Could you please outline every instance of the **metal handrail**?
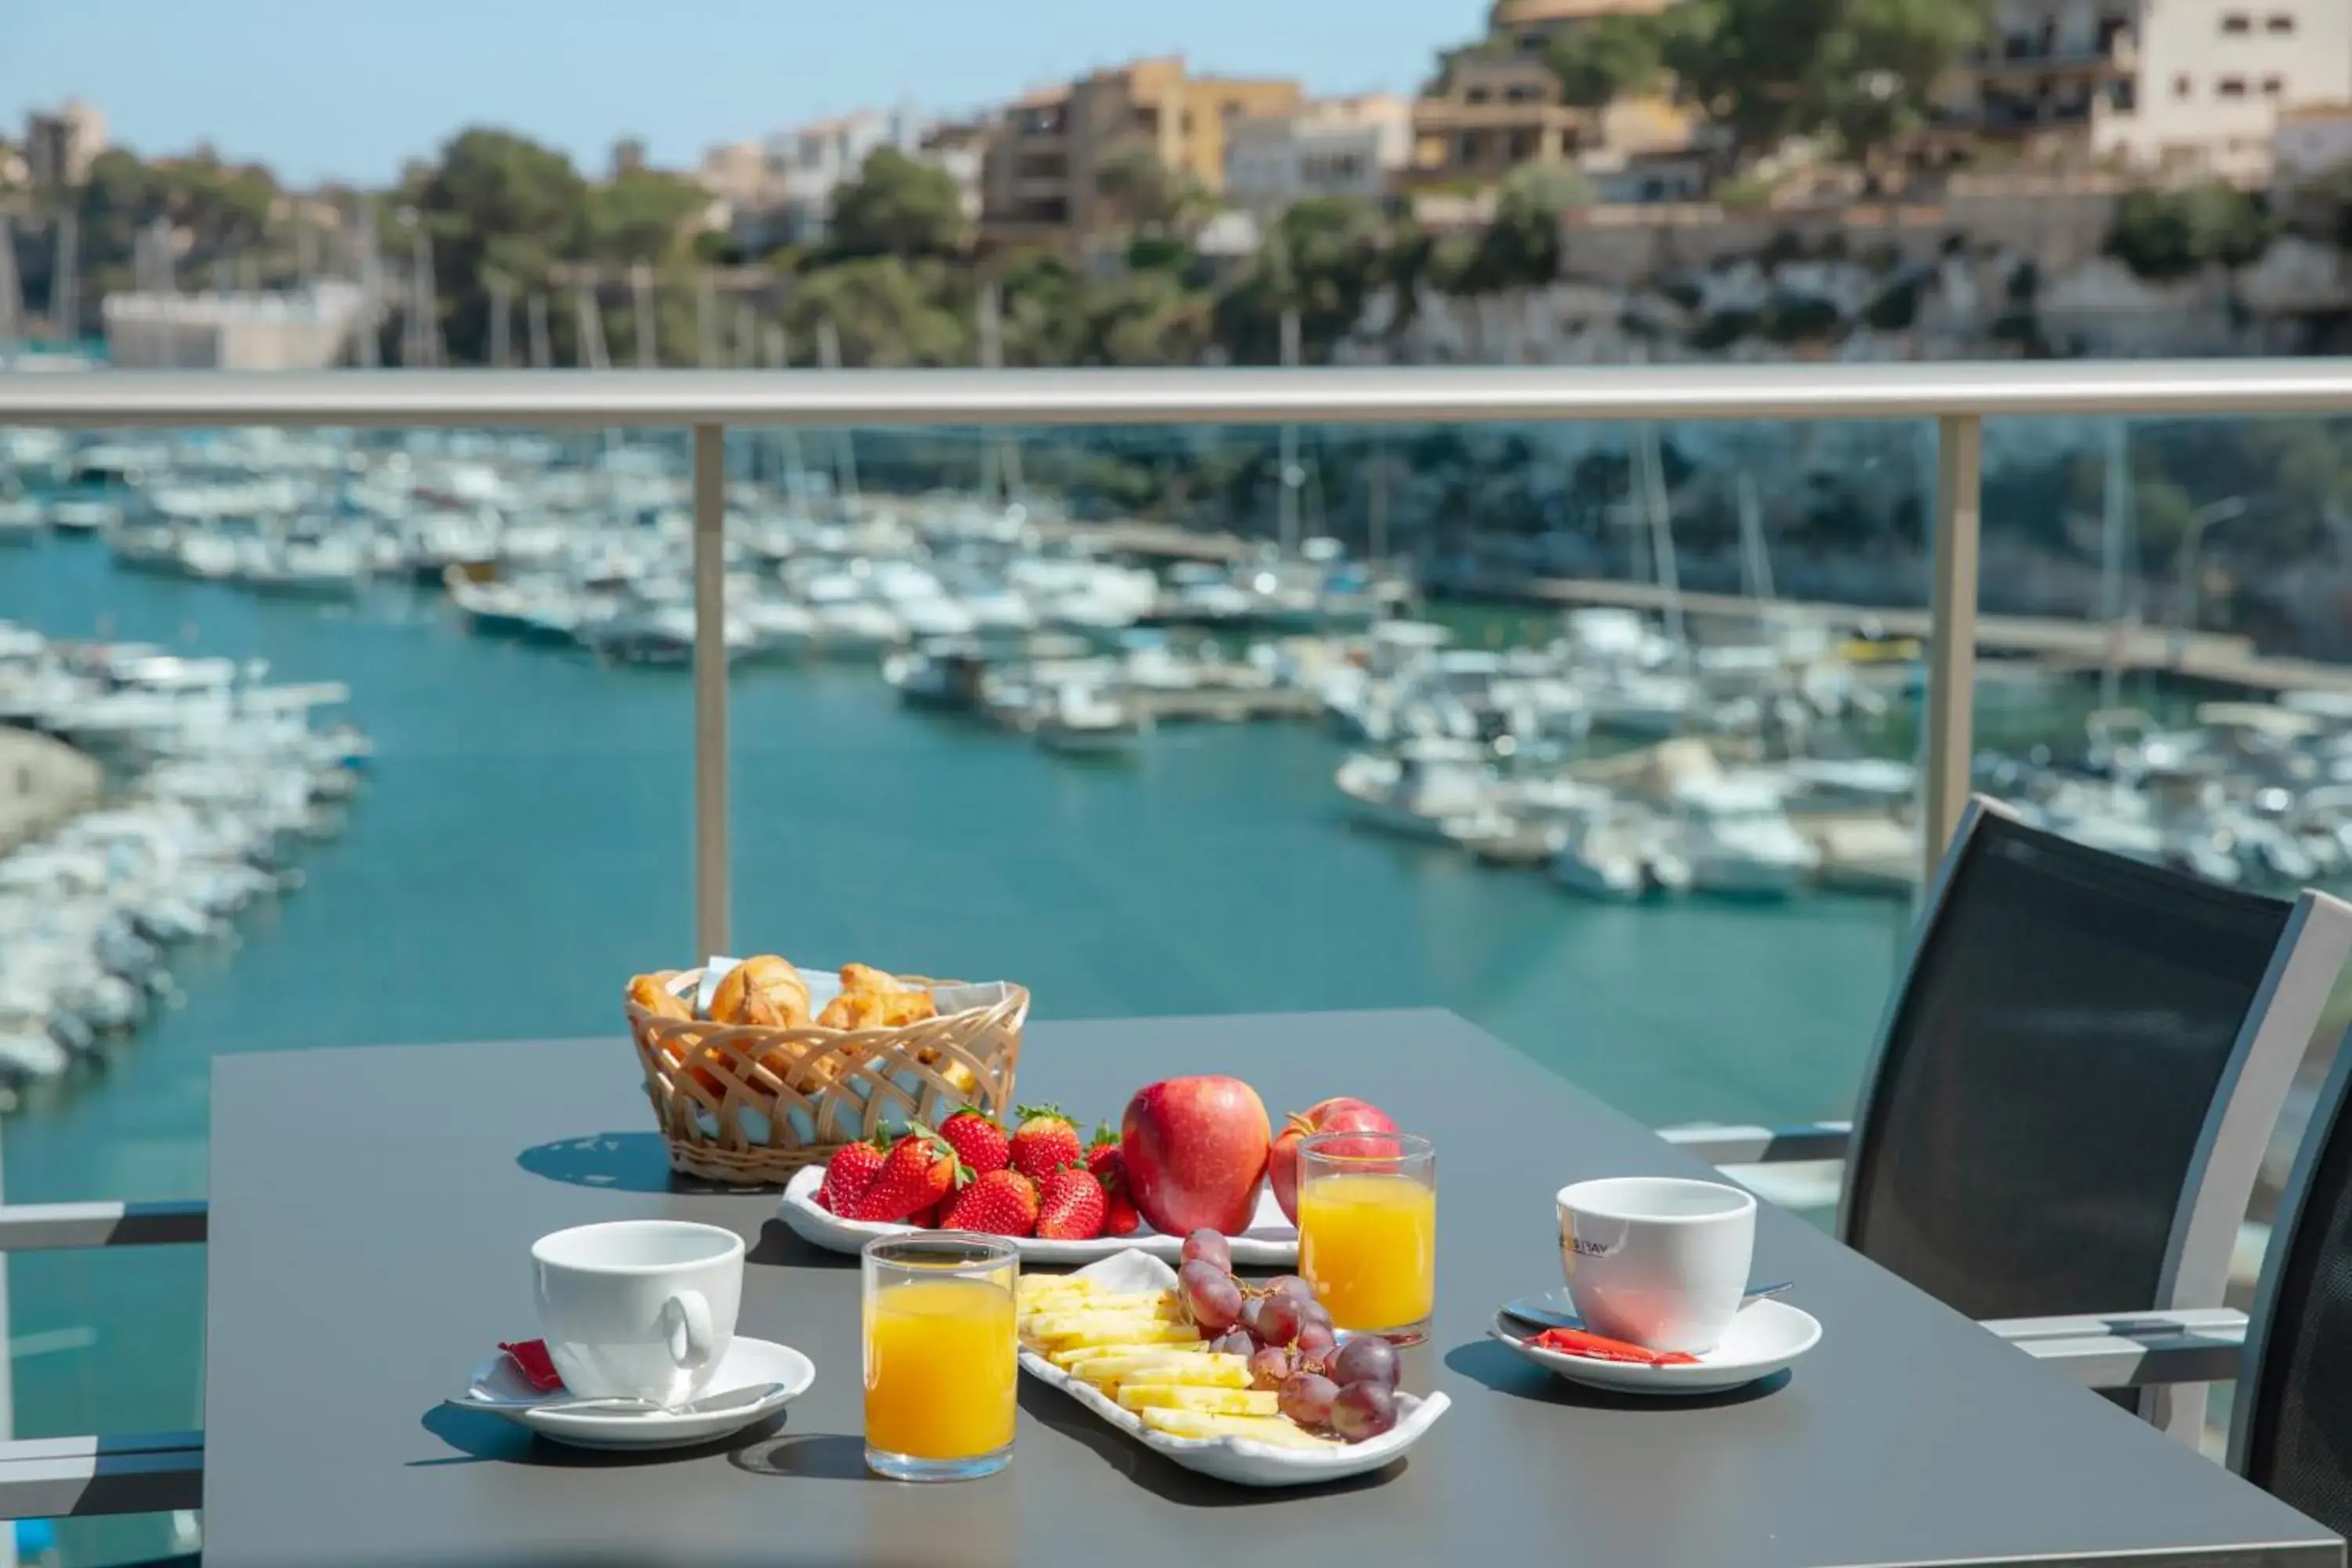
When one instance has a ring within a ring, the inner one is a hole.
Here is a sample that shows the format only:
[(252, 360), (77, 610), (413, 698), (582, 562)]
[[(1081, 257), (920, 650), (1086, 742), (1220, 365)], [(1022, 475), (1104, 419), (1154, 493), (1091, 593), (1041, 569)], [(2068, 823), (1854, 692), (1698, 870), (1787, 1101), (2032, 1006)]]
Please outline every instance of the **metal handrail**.
[(1592, 421), (1937, 420), (1939, 434), (1923, 790), (1923, 868), (1931, 872), (1966, 804), (1971, 746), (1982, 427), (1985, 418), (2067, 416), (2206, 416), (2352, 412), (2352, 359), (2294, 360), (1574, 367), (772, 372), (746, 371), (400, 371), (264, 374), (181, 373), (37, 374), (0, 376), (0, 423), (84, 427), (276, 426), (355, 426), (691, 427), (695, 433), (696, 727), (696, 892), (698, 952), (728, 952), (724, 611), (709, 587), (723, 581), (723, 432), (728, 426), (1039, 426), (1348, 424)]
[(296, 426), (636, 426), (793, 425), (897, 426), (1356, 423), (1677, 420), (1852, 420), (2109, 415), (2187, 416), (2352, 411), (2352, 359), (1801, 365), (1427, 368), (776, 371), (402, 371), (255, 374), (129, 372), (0, 375), (0, 423), (82, 426), (275, 425)]

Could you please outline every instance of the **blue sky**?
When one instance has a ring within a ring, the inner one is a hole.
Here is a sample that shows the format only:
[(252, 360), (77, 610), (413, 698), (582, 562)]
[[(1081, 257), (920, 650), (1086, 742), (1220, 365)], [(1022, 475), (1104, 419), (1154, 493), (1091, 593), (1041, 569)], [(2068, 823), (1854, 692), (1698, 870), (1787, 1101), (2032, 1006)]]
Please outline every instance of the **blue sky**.
[(178, 151), (207, 139), (226, 157), (265, 160), (290, 178), (389, 179), (404, 157), (426, 152), (463, 123), (499, 123), (553, 142), (599, 168), (614, 134), (642, 133), (658, 163), (688, 164), (705, 145), (905, 96), (936, 110), (971, 107), (1139, 53), (1183, 52), (1198, 70), (1297, 74), (1315, 92), (1412, 89), (1440, 47), (1479, 30), (1484, 0), (0, 0), (0, 124), (15, 135), (26, 110), (78, 94), (105, 110), (114, 138), (144, 152)]

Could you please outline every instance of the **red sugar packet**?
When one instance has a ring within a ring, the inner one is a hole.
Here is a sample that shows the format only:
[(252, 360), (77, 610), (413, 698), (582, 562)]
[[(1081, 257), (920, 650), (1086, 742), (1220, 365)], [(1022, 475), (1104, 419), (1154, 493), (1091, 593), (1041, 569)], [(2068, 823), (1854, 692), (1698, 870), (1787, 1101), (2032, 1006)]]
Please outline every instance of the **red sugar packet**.
[(552, 1363), (543, 1339), (515, 1342), (500, 1342), (498, 1347), (507, 1355), (528, 1384), (537, 1392), (551, 1392), (562, 1387), (562, 1380)]
[(1544, 1331), (1528, 1342), (1546, 1350), (1606, 1361), (1663, 1366), (1697, 1364), (1697, 1358), (1686, 1352), (1658, 1351), (1580, 1330), (1555, 1327)]

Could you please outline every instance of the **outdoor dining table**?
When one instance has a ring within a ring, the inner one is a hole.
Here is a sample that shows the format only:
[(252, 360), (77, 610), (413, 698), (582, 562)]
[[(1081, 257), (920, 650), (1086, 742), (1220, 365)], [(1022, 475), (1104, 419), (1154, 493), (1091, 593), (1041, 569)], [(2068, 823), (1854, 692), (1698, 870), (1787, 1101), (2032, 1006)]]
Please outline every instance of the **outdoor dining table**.
[[(1399, 1466), (1319, 1490), (1243, 1490), (1181, 1469), (1024, 1377), (1013, 1466), (992, 1479), (927, 1487), (874, 1479), (863, 1468), (857, 1261), (810, 1247), (777, 1221), (774, 1192), (723, 1192), (670, 1174), (626, 1038), (268, 1053), (221, 1058), (214, 1074), (204, 1497), (206, 1568), (618, 1568), (624, 1564), (1328, 1564), (1562, 1563), (1604, 1565), (2039, 1563), (2127, 1557), (2136, 1566), (2342, 1564), (2339, 1538), (2102, 1399), (2071, 1384), (1791, 1214), (1761, 1209), (1755, 1267), (1823, 1324), (1822, 1342), (1784, 1376), (1730, 1394), (1672, 1403), (1608, 1395), (1555, 1379), (1487, 1337), (1499, 1301), (1559, 1283), (1553, 1193), (1568, 1181), (1612, 1173), (1704, 1173), (1654, 1134), (1450, 1013), (1405, 1011), (1034, 1024), (1024, 1042), (1020, 1094), (1113, 1122), (1136, 1087), (1166, 1075), (1229, 1072), (1255, 1085), (1274, 1114), (1341, 1092), (1370, 1100), (1435, 1141), (1440, 1175), (1437, 1307), (1431, 1342), (1403, 1357), (1404, 1387), (1447, 1392), (1453, 1406)], [(739, 1331), (794, 1345), (814, 1360), (815, 1384), (779, 1418), (705, 1448), (631, 1456), (562, 1448), (487, 1415), (444, 1406), (499, 1342), (535, 1335), (528, 1247), (543, 1232), (600, 1219), (666, 1216), (732, 1227), (751, 1244)]]

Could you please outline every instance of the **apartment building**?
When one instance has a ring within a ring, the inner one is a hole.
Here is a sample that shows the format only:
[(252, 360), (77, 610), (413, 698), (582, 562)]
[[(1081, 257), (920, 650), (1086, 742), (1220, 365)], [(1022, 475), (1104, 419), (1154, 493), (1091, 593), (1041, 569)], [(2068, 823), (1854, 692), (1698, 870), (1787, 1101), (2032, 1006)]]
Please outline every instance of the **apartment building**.
[(1225, 131), (1224, 195), (1228, 202), (1264, 221), (1297, 203), (1313, 197), (1351, 197), (1377, 201), (1386, 194), (1391, 177), (1409, 163), (1412, 144), (1412, 104), (1397, 95), (1373, 93), (1310, 100), (1292, 113), (1242, 118)]
[(1140, 59), (1025, 95), (1006, 108), (986, 153), (982, 182), (984, 233), (996, 241), (1066, 241), (1101, 228), (1106, 216), (1096, 182), (1103, 163), (1126, 147), (1148, 146), (1170, 170), (1215, 194), (1224, 187), (1227, 129), (1245, 119), (1290, 115), (1305, 100), (1294, 79), (1248, 79), (1190, 75), (1181, 56)]
[(2352, 100), (2352, 4), (2345, 0), (2002, 0), (1993, 37), (1950, 83), (1927, 146), (1929, 161), (1963, 162), (1985, 140), (2010, 142), (2037, 160), (2116, 162), (2143, 172), (2204, 173), (2249, 182), (2267, 178), (2283, 112)]
[(2280, 110), (2272, 145), (2273, 177), (2275, 184), (2292, 185), (2334, 169), (2352, 164), (2352, 103), (2337, 103)]
[(1572, 160), (1629, 199), (1681, 195), (1697, 175), (1692, 152), (1699, 130), (1695, 116), (1661, 95), (1638, 95), (1596, 110), (1568, 104), (1546, 58), (1554, 41), (1606, 16), (1657, 15), (1675, 0), (1497, 0), (1488, 12), (1489, 37), (1444, 56), (1438, 86), (1413, 106), (1413, 151), (1406, 180), (1419, 188), (1489, 184), (1523, 162)]
[(23, 156), (31, 183), (39, 188), (79, 185), (86, 182), (91, 162), (108, 146), (107, 121), (102, 111), (77, 99), (68, 100), (54, 112), (33, 111), (27, 114)]

